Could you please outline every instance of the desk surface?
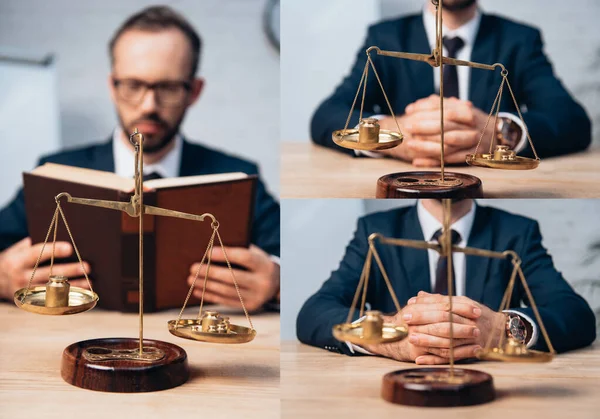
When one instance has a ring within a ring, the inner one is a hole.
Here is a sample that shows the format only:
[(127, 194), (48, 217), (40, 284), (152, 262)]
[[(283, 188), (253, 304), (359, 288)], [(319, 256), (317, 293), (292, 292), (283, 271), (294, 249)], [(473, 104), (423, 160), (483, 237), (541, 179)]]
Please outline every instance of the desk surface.
[[(376, 181), (383, 175), (397, 172), (419, 170), (407, 163), (391, 159), (354, 158), (345, 154), (308, 143), (294, 143), (288, 142), (281, 145), (281, 198), (375, 198)], [(588, 152), (550, 159), (543, 159), (538, 169), (525, 171), (497, 170), (466, 166), (450, 167), (448, 171), (472, 174), (482, 179), (485, 198), (600, 198), (600, 148)]]
[[(74, 387), (63, 381), (60, 375), (60, 362), (63, 349), (73, 342), (100, 337), (137, 337), (138, 317), (134, 314), (123, 314), (95, 309), (87, 313), (70, 316), (46, 316), (27, 313), (8, 303), (0, 303), (0, 418), (7, 418), (160, 418), (280, 418), (279, 390), (279, 314), (264, 314), (251, 317), (258, 334), (255, 340), (245, 345), (223, 345), (202, 343), (178, 338), (168, 333), (167, 320), (176, 318), (178, 311), (174, 310), (144, 315), (144, 337), (166, 341), (179, 345), (187, 352), (191, 375), (188, 383), (174, 389), (151, 393), (125, 394), (95, 392)], [(228, 313), (233, 323), (246, 324), (245, 317)], [(190, 308), (189, 314), (193, 317), (197, 312)]]
[(550, 364), (518, 364), (479, 362), (465, 367), (485, 371), (493, 376), (497, 395), (497, 399), (491, 403), (478, 406), (455, 408), (426, 408), (406, 407), (388, 403), (380, 397), (381, 381), (384, 374), (398, 369), (415, 368), (415, 364), (403, 363), (383, 358), (366, 356), (350, 357), (307, 346), (296, 342), (283, 342), (281, 348), (281, 394), (282, 417), (286, 419), (299, 418), (373, 418), (448, 419), (457, 418), (514, 419), (598, 418), (600, 409), (600, 345), (558, 356)]

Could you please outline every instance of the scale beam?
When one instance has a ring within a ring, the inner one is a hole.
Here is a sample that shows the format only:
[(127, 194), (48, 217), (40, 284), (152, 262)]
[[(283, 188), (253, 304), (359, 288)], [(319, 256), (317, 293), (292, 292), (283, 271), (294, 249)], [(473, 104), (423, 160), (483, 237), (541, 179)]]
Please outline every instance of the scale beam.
[[(129, 203), (124, 202), (103, 200), (92, 199), (72, 197), (69, 193), (63, 192), (56, 196), (55, 199), (58, 203), (62, 197), (66, 197), (68, 203), (91, 206), (102, 208), (122, 211), (133, 217), (139, 217), (139, 206), (135, 205), (136, 198), (134, 194)], [(143, 205), (144, 210), (144, 214), (184, 219), (202, 222), (208, 217), (213, 223), (217, 222), (215, 217), (211, 214), (207, 213), (200, 215), (191, 214), (147, 205)]]
[[(366, 53), (369, 57), (371, 52), (375, 52), (379, 55), (415, 61), (425, 62), (435, 68), (440, 66), (439, 59), (437, 58), (440, 54), (438, 49), (434, 49), (431, 54), (422, 54), (401, 52), (382, 50), (376, 46), (371, 46), (366, 51)], [(508, 74), (506, 68), (500, 63), (496, 63), (491, 65), (475, 62), (456, 59), (442, 56), (442, 62), (446, 65), (463, 66), (492, 71), (499, 68), (507, 75)]]

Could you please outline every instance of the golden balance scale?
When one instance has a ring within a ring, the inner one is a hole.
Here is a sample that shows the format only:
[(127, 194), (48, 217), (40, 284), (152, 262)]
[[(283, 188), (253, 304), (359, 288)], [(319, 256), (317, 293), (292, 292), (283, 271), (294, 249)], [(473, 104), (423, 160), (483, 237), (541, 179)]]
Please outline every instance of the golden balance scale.
[[(87, 389), (112, 392), (144, 392), (162, 390), (178, 386), (186, 382), (189, 377), (189, 370), (186, 352), (180, 347), (171, 343), (143, 338), (143, 230), (143, 214), (181, 218), (196, 221), (211, 220), (212, 234), (182, 308), (177, 318), (168, 322), (168, 330), (177, 337), (210, 343), (245, 343), (254, 339), (256, 332), (246, 309), (219, 233), (219, 223), (212, 214), (195, 215), (144, 205), (143, 200), (143, 155), (144, 137), (136, 129), (129, 139), (135, 148), (135, 191), (129, 202), (121, 202), (76, 198), (64, 192), (56, 196), (56, 208), (41, 251), (32, 273), (28, 286), (17, 291), (14, 295), (14, 301), (18, 307), (33, 313), (49, 315), (67, 315), (80, 313), (90, 310), (97, 304), (99, 297), (94, 291), (86, 273), (85, 276), (90, 290), (70, 286), (67, 277), (52, 275), (59, 216), (63, 221), (84, 274), (82, 259), (62, 209), (60, 199), (66, 197), (66, 202), (123, 211), (130, 216), (139, 218), (139, 338), (101, 338), (73, 343), (64, 350), (61, 365), (61, 374), (64, 380), (73, 385)], [(204, 298), (215, 238), (219, 241), (242, 307), (250, 328), (231, 324), (228, 319), (213, 311), (203, 311)], [(204, 279), (200, 309), (197, 317), (193, 319), (182, 319), (183, 312), (199, 277), (200, 267), (206, 263), (207, 268)], [(45, 286), (30, 287), (51, 232), (53, 236), (49, 281)]]
[[(361, 79), (344, 128), (333, 132), (332, 139), (339, 146), (353, 150), (376, 151), (393, 148), (402, 144), (403, 136), (395, 114), (371, 57), (373, 51), (379, 55), (424, 62), (440, 69), (440, 122), (441, 130), (440, 153), (440, 172), (415, 171), (390, 174), (382, 177), (378, 180), (376, 198), (479, 198), (483, 197), (481, 180), (474, 176), (466, 174), (445, 172), (444, 159), (444, 86), (443, 78), (444, 65), (464, 66), (493, 71), (500, 67), (502, 81), (474, 153), (466, 155), (466, 164), (487, 168), (511, 170), (525, 170), (537, 168), (540, 161), (522, 116), (520, 109), (508, 80), (508, 71), (501, 63), (489, 65), (443, 57), (442, 0), (431, 0), (436, 7), (436, 46), (430, 55), (388, 51), (384, 51), (375, 46), (370, 46), (366, 51), (367, 59)], [(494, 116), (494, 127), (497, 127), (497, 120), (505, 84), (507, 86), (519, 116), (525, 128), (526, 135), (535, 157), (534, 159), (518, 156), (505, 145), (495, 145), (497, 138), (493, 129), (489, 150), (486, 154), (479, 151), (485, 131)], [(376, 118), (363, 118), (363, 111), (366, 93), (369, 69), (373, 71), (388, 107), (390, 114), (395, 120), (397, 131), (381, 129)], [(362, 94), (359, 116), (358, 128), (348, 128), (361, 88)]]
[[(505, 337), (505, 332), (500, 330), (500, 336), (491, 334), (484, 347), (475, 355), (481, 360), (511, 362), (550, 362), (555, 353), (521, 268), (521, 261), (518, 255), (512, 251), (497, 252), (474, 248), (454, 246), (451, 242), (451, 200), (446, 198), (443, 202), (443, 228), (440, 243), (390, 238), (384, 237), (377, 233), (371, 234), (369, 238), (369, 248), (360, 278), (346, 322), (334, 326), (333, 335), (337, 340), (354, 344), (359, 346), (397, 342), (409, 336), (407, 324), (392, 324), (384, 323), (382, 315), (379, 311), (364, 311), (372, 262), (374, 258), (380, 270), (396, 309), (400, 314), (401, 308), (387, 273), (375, 246), (376, 242), (386, 245), (400, 246), (426, 250), (431, 249), (446, 257), (448, 264), (447, 276), (448, 280), (450, 335), (449, 368), (417, 368), (394, 371), (383, 376), (382, 396), (385, 400), (397, 404), (433, 407), (442, 407), (472, 405), (494, 401), (495, 395), (492, 377), (486, 373), (471, 369), (455, 368), (454, 363), (452, 304), (453, 289), (452, 272), (452, 253), (458, 252), (468, 255), (510, 260), (513, 265), (512, 273), (499, 308), (499, 312), (509, 309), (512, 294), (517, 277), (521, 283), (534, 312), (536, 319), (550, 352), (543, 352), (529, 349), (523, 344), (514, 339)], [(351, 322), (361, 293), (362, 297), (358, 322)]]

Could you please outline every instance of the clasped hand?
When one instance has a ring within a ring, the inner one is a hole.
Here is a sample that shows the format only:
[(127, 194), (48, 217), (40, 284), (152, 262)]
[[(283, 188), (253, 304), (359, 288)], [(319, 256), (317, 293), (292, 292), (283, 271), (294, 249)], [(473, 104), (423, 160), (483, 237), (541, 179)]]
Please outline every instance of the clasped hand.
[[(449, 362), (450, 350), (450, 310), (449, 297), (436, 294), (431, 294), (421, 291), (418, 296), (410, 299), (402, 311), (393, 316), (384, 316), (384, 322), (398, 324), (404, 323), (408, 326), (409, 337), (401, 341), (389, 344), (369, 345), (364, 348), (373, 353), (402, 361), (410, 361), (420, 364), (445, 364)], [(485, 346), (491, 333), (496, 338), (504, 328), (505, 322), (505, 315), (493, 311), (484, 305), (476, 302), (466, 297), (452, 297), (452, 316), (454, 359), (458, 360), (474, 357), (477, 350)], [(497, 343), (493, 339), (492, 344)]]
[[(399, 146), (389, 150), (381, 151), (382, 154), (410, 162), (415, 166), (424, 167), (437, 167), (440, 163), (441, 130), (440, 121), (440, 95), (432, 95), (408, 105), (403, 116), (397, 117), (404, 136), (404, 142)], [(469, 102), (455, 98), (445, 98), (444, 103), (444, 161), (450, 164), (465, 163), (465, 155), (474, 152), (481, 137), (481, 150), (488, 150), (494, 130), (493, 123), (486, 124), (489, 116)], [(396, 123), (391, 116), (386, 116), (379, 121), (381, 128), (390, 130), (397, 131)], [(485, 131), (482, 138), (481, 131)]]

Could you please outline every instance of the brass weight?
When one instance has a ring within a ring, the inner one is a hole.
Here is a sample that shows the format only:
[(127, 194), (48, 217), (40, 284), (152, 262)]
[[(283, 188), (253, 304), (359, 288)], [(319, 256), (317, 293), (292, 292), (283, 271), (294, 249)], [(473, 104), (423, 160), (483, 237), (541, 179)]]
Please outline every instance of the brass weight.
[(69, 307), (69, 299), (70, 285), (67, 277), (58, 275), (49, 276), (49, 280), (46, 285), (46, 290), (45, 307)]
[(359, 126), (359, 143), (375, 144), (379, 142), (380, 126), (377, 119), (373, 118), (365, 118), (360, 121)]

